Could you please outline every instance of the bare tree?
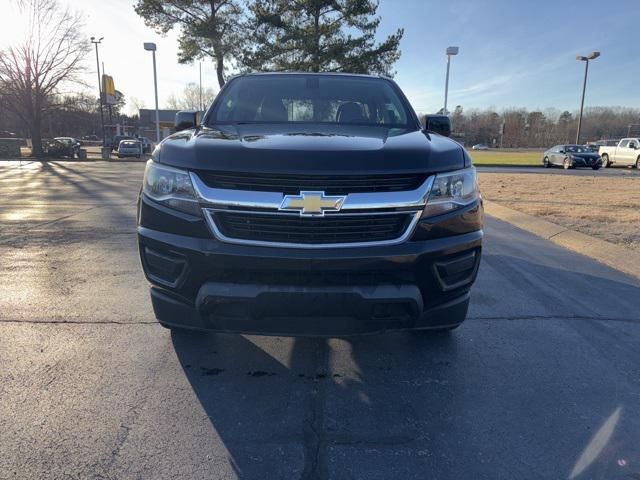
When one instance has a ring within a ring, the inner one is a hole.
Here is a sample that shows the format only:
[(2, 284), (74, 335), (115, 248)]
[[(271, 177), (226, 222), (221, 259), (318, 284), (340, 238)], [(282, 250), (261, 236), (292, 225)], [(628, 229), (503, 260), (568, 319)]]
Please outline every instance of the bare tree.
[(82, 68), (82, 61), (90, 47), (83, 37), (81, 30), (83, 24), (80, 15), (63, 6), (56, 0), (21, 0), (18, 4), (28, 17), (28, 23), (25, 37), (6, 49), (0, 51), (0, 82), (3, 86), (2, 93), (3, 103), (20, 118), (30, 133), (34, 155), (38, 156), (42, 155), (42, 121), (48, 109), (53, 108), (50, 101), (63, 83), (78, 81)]
[(142, 109), (146, 108), (146, 104), (145, 101), (137, 97), (129, 97), (129, 101), (127, 102), (129, 105), (128, 111), (130, 115), (139, 115), (139, 110)]
[[(180, 96), (172, 94), (167, 98), (166, 105), (169, 109), (180, 110), (200, 110), (200, 90), (198, 84), (189, 81), (185, 86)], [(216, 95), (214, 89), (210, 87), (204, 87), (202, 90), (202, 104), (204, 108), (207, 108), (212, 102)]]

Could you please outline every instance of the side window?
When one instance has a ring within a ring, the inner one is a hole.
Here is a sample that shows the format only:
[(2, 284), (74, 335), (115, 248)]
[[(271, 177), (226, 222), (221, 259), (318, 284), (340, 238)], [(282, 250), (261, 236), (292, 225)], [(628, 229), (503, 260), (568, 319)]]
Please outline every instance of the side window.
[(629, 144), (629, 140), (622, 140), (619, 145), (620, 148), (627, 148)]

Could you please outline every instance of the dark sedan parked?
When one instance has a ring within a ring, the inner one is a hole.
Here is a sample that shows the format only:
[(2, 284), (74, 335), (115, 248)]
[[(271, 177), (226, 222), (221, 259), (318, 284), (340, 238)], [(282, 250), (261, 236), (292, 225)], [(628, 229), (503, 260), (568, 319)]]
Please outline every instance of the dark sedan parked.
[(586, 146), (578, 145), (557, 145), (544, 152), (543, 163), (544, 167), (548, 168), (552, 166), (561, 166), (566, 169), (581, 167), (589, 167), (597, 171), (602, 165), (602, 160), (598, 153), (593, 151)]

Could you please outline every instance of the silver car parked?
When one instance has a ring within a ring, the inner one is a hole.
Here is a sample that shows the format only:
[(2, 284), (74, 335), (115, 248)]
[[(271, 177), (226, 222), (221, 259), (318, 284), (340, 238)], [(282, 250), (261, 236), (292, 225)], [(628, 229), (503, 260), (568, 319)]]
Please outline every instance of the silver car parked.
[(142, 143), (139, 140), (125, 139), (121, 140), (118, 146), (117, 154), (118, 158), (128, 157), (132, 157), (141, 158), (143, 151)]

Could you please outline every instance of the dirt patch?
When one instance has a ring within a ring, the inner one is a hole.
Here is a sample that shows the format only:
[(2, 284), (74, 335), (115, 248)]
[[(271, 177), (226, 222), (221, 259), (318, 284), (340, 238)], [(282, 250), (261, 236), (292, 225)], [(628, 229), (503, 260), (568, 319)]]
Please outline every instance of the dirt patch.
[(630, 248), (640, 252), (640, 174), (617, 177), (594, 174), (589, 176), (544, 174), (493, 173), (481, 172), (479, 176), (481, 190), (484, 197), (511, 208), (540, 217), (568, 228)]

